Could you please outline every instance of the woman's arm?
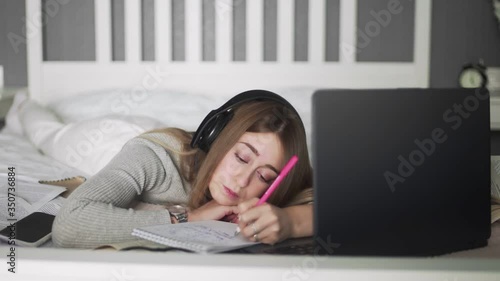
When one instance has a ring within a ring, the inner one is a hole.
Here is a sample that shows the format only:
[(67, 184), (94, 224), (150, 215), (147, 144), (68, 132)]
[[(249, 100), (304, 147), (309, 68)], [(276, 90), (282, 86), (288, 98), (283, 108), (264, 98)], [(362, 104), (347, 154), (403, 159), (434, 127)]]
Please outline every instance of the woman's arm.
[(53, 241), (56, 246), (89, 248), (112, 243), (135, 239), (131, 234), (133, 228), (148, 225), (166, 223), (170, 223), (170, 217), (168, 211), (160, 211), (134, 210), (129, 208), (131, 203), (140, 196), (144, 197), (149, 193), (160, 199), (173, 199), (181, 201), (187, 199), (186, 191), (182, 187), (182, 181), (168, 153), (162, 148), (146, 140), (133, 139), (100, 171), (94, 176), (89, 179), (72, 193), (56, 217), (53, 227)]
[(299, 205), (287, 207), (283, 209), (290, 219), (291, 223), (291, 229), (290, 238), (294, 238), (312, 236), (313, 232), (313, 204), (306, 204), (304, 205)]

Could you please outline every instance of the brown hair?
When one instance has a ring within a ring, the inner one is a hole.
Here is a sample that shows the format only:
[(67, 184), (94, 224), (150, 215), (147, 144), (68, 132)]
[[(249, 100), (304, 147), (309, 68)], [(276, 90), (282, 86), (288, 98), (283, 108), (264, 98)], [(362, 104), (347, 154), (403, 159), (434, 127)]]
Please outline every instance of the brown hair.
[(219, 163), (245, 132), (272, 132), (277, 135), (283, 147), (285, 162), (294, 155), (298, 155), (299, 160), (288, 176), (283, 180), (278, 191), (273, 193), (268, 202), (279, 207), (309, 203), (312, 203), (312, 170), (309, 158), (304, 127), (299, 117), (293, 111), (278, 103), (271, 101), (255, 101), (242, 104), (234, 109), (234, 116), (212, 144), (208, 154), (198, 149), (189, 148), (192, 134), (177, 128), (171, 128), (155, 131), (166, 133), (178, 139), (182, 145), (180, 151), (163, 146), (170, 151), (179, 154), (181, 161), (181, 175), (193, 185), (188, 205), (192, 209), (199, 208), (211, 199), (208, 187), (211, 177)]

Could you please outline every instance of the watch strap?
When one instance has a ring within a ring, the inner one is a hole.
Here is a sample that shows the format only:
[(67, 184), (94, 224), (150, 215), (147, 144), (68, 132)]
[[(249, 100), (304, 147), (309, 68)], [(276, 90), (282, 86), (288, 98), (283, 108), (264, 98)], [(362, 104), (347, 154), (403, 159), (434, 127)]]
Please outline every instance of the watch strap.
[(185, 213), (181, 213), (176, 216), (177, 221), (180, 223), (184, 223), (188, 221), (188, 217), (187, 212), (183, 212)]
[(184, 223), (188, 221), (188, 217), (187, 212), (182, 212), (184, 213), (177, 213), (175, 214), (171, 213), (170, 212), (171, 216), (175, 217), (175, 219), (176, 219), (178, 223)]

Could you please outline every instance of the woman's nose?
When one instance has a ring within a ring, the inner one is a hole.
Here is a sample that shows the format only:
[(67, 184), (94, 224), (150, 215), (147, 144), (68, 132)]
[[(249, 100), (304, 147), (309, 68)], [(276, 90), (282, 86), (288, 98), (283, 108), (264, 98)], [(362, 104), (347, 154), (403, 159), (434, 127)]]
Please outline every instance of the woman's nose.
[(249, 183), (252, 175), (253, 173), (252, 171), (248, 169), (249, 170), (243, 170), (238, 173), (237, 178), (237, 184), (242, 188), (248, 186)]

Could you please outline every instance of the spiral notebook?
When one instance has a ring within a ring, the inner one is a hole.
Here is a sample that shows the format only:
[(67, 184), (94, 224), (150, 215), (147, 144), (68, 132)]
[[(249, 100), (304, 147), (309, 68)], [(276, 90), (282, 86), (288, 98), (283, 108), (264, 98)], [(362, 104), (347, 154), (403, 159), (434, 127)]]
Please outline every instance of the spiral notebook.
[(257, 242), (252, 242), (247, 240), (240, 235), (234, 236), (237, 224), (220, 221), (200, 221), (193, 222), (174, 224), (155, 225), (137, 228), (133, 230), (132, 235), (161, 244), (198, 253), (216, 253), (228, 251), (258, 244)]

